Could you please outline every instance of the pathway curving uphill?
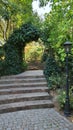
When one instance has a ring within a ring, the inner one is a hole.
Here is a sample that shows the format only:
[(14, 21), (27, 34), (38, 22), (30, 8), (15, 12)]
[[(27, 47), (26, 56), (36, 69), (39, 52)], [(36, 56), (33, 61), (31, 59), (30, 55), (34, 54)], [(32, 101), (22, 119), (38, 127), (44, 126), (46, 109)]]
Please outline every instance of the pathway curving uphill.
[(52, 101), (51, 100), (51, 95), (50, 97), (49, 93), (46, 80), (43, 74), (43, 71), (41, 70), (34, 70), (32, 71), (27, 71), (18, 75), (9, 76), (1, 77), (0, 82), (0, 114), (4, 113), (17, 111), (22, 110), (42, 108), (50, 108), (54, 107), (54, 105)]

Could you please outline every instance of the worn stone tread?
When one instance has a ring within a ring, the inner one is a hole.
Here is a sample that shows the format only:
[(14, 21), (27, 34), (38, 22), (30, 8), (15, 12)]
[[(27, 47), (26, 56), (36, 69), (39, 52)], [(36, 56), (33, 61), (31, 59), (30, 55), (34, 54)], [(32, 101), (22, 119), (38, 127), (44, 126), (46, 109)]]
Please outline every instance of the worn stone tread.
[(25, 110), (30, 109), (42, 108), (46, 108), (50, 107), (48, 108), (54, 107), (54, 103), (53, 105), (52, 101), (48, 100), (37, 100), (35, 101), (27, 101), (16, 103), (18, 102), (14, 103), (6, 104), (0, 105), (0, 113), (11, 112), (20, 110), (24, 110), (25, 108)]
[(22, 78), (22, 79), (26, 78), (24, 79), (31, 78), (44, 78), (44, 75), (40, 75), (39, 73), (39, 75), (35, 75), (34, 73), (34, 75), (30, 74), (31, 75), (16, 75), (8, 76), (4, 76), (0, 77), (0, 79), (12, 79), (13, 78), (18, 79)]
[(0, 113), (11, 112), (22, 110), (32, 109), (39, 108), (50, 108), (54, 107), (54, 105), (52, 101), (51, 102), (51, 97), (49, 93), (48, 86), (47, 88), (47, 83), (42, 70), (38, 70), (40, 71), (28, 71), (18, 75), (13, 76), (9, 76), (1, 77), (0, 80)]
[(43, 96), (48, 96), (50, 95), (46, 92), (38, 92), (37, 93), (33, 93), (33, 94), (31, 93), (19, 94), (12, 95), (14, 94), (6, 95), (0, 95), (0, 100), (6, 99), (10, 99), (11, 97), (11, 99), (24, 97), (28, 97), (32, 98), (30, 97)]
[(48, 84), (45, 82), (34, 82), (36, 83), (32, 82), (34, 83), (18, 83), (6, 84), (0, 84), (0, 88), (1, 88), (5, 87), (3, 88), (8, 87), (6, 88), (13, 87), (21, 87), (19, 86), (23, 87), (27, 86), (28, 88), (28, 86), (32, 87), (33, 85), (33, 87), (38, 86), (46, 86)]
[(28, 77), (44, 77), (43, 70), (29, 70), (31, 71), (26, 71), (22, 73), (15, 75), (4, 76), (0, 77), (2, 79), (4, 79), (7, 78), (5, 79), (10, 78), (8, 79), (15, 77), (13, 78), (18, 78), (23, 77), (21, 78)]
[(46, 79), (43, 77), (44, 78), (39, 77), (37, 78), (33, 77), (32, 79), (31, 77), (29, 78), (24, 79), (26, 78), (22, 79), (24, 78), (19, 78), (15, 79), (17, 78), (5, 79), (0, 79), (0, 84), (6, 84), (9, 83), (7, 84), (14, 83), (23, 83), (36, 82), (40, 82), (44, 81), (45, 83)]
[(36, 93), (35, 93), (31, 94), (33, 93), (20, 94), (16, 94), (12, 95), (14, 94), (6, 95), (1, 95), (0, 98), (0, 104), (2, 104), (14, 102), (26, 101), (37, 100), (44, 100), (42, 99), (47, 100), (51, 98), (51, 96), (46, 92), (38, 92)]
[(0, 89), (0, 95), (9, 94), (14, 94), (23, 93), (27, 93), (40, 92), (49, 92), (48, 87), (22, 87), (18, 88), (11, 88), (7, 89), (9, 88), (5, 89)]

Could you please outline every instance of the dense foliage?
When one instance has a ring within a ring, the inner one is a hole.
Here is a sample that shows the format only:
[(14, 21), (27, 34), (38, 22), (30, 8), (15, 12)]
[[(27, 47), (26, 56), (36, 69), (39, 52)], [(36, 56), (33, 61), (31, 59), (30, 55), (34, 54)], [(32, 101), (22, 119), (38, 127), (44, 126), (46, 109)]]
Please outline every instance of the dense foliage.
[[(71, 51), (69, 55), (68, 61), (69, 79), (70, 91), (69, 96), (70, 94), (70, 107), (73, 111), (73, 1), (71, 0), (59, 0), (51, 0), (52, 4), (52, 9), (50, 13), (48, 15), (46, 14), (44, 22), (42, 28), (43, 35), (42, 39), (44, 42), (45, 48), (48, 48), (48, 54), (47, 59), (49, 62), (49, 56), (51, 59), (51, 55), (53, 57), (57, 64), (55, 68), (55, 62), (52, 67), (52, 64), (46, 61), (45, 70), (43, 71), (47, 72), (45, 74), (47, 78), (49, 88), (53, 88), (57, 89), (58, 85), (60, 87), (60, 91), (58, 97), (58, 99), (59, 105), (61, 109), (64, 108), (66, 96), (66, 63), (66, 55), (64, 49), (64, 42), (68, 41), (72, 42), (72, 47)], [(59, 68), (60, 70), (61, 71), (57, 71), (56, 68)], [(54, 69), (56, 74), (51, 74), (54, 73)], [(50, 73), (51, 71), (52, 73)]]
[(41, 58), (43, 53), (43, 49), (44, 49), (43, 45), (39, 43), (39, 39), (38, 42), (32, 41), (34, 42), (30, 42), (30, 43), (26, 45), (25, 50), (25, 59), (27, 63), (30, 62), (32, 62), (34, 65), (34, 61), (35, 62), (41, 61)]
[[(60, 69), (58, 64), (53, 57), (48, 57), (45, 63), (44, 73), (46, 77), (48, 84), (49, 89), (53, 88), (53, 85), (58, 85), (58, 78), (60, 75), (61, 70)], [(54, 80), (56, 81), (57, 79), (57, 84), (54, 84)], [(54, 78), (55, 78), (56, 79), (54, 79)]]
[[(64, 109), (65, 104), (66, 92), (65, 90), (61, 91), (62, 90), (58, 91), (57, 101), (58, 101), (60, 109)], [(71, 88), (70, 90), (70, 94), (69, 92), (70, 100), (70, 109), (73, 110), (73, 91), (72, 93), (73, 90)]]
[[(30, 41), (30, 39), (35, 39), (35, 37), (31, 38), (30, 38), (31, 36), (29, 31), (27, 28), (26, 30), (22, 29), (21, 28), (14, 31), (13, 31), (14, 29), (19, 27), (24, 23), (28, 21), (32, 21), (32, 23), (36, 24), (41, 30), (42, 33), (41, 38), (42, 39), (46, 49), (47, 47), (48, 49), (48, 55), (44, 53), (42, 60), (47, 59), (47, 57), (51, 57), (52, 56), (57, 63), (57, 64), (61, 71), (65, 73), (65, 54), (63, 46), (64, 42), (67, 40), (71, 41), (73, 44), (73, 1), (71, 0), (64, 1), (62, 0), (58, 1), (60, 0), (39, 0), (40, 2), (40, 7), (47, 6), (45, 5), (49, 2), (51, 2), (51, 9), (50, 13), (46, 14), (45, 17), (44, 22), (42, 19), (41, 22), (37, 16), (37, 14), (32, 12), (32, 0), (26, 1), (28, 0), (1, 0), (0, 3), (0, 37), (7, 41), (7, 44), (4, 45), (7, 46), (11, 45), (11, 49), (12, 48), (16, 47), (15, 53), (17, 53), (21, 54), (20, 57), (21, 57), (23, 50), (23, 48), (26, 44), (26, 43)], [(71, 70), (70, 68), (70, 75), (71, 83), (72, 85), (73, 78), (73, 49), (71, 49), (71, 51), (72, 57), (70, 54), (69, 59), (69, 67), (72, 68)], [(28, 34), (23, 35), (24, 32), (27, 32), (28, 30)], [(13, 33), (11, 36), (10, 34), (13, 32)], [(21, 49), (20, 50), (19, 49), (19, 45)], [(8, 39), (9, 36), (9, 40), (6, 39)], [(21, 50), (22, 50), (21, 52), (19, 51)], [(18, 60), (20, 59), (18, 58), (17, 58)], [(52, 78), (55, 79), (55, 78), (56, 77)], [(22, 62), (22, 57), (21, 60)], [(16, 38), (15, 36), (16, 34)], [(21, 43), (21, 47), (20, 45)], [(45, 63), (47, 64), (47, 62)], [(49, 65), (45, 65), (47, 66)], [(34, 35), (34, 32), (33, 33)], [(73, 48), (73, 45), (72, 46)], [(5, 48), (6, 50), (6, 47)], [(18, 62), (17, 63), (18, 65)]]
[(5, 41), (6, 41), (15, 28), (19, 28), (22, 24), (27, 23), (29, 21), (31, 22), (32, 20), (32, 23), (37, 23), (35, 24), (39, 23), (38, 21), (39, 17), (38, 19), (37, 15), (33, 14), (32, 7), (32, 0), (0, 0), (0, 38), (4, 40)]
[(0, 76), (3, 75), (4, 62), (4, 50), (2, 46), (0, 46)]
[(24, 66), (23, 62), (24, 48), (26, 44), (27, 43), (33, 40), (36, 40), (34, 41), (38, 40), (39, 36), (39, 32), (31, 23), (27, 23), (23, 25), (22, 24), (21, 28), (14, 30), (14, 32), (12, 33), (7, 41), (4, 46), (5, 54), (5, 69), (4, 73), (7, 74), (15, 74), (19, 73), (23, 71), (24, 67), (23, 64)]
[[(65, 60), (66, 56), (64, 49), (64, 45), (63, 47), (64, 42), (68, 41), (72, 42), (72, 47), (71, 52), (69, 55), (69, 73), (70, 93), (70, 101), (71, 109), (73, 109), (73, 0), (39, 0), (39, 6), (44, 8), (49, 1), (51, 4), (51, 9), (50, 13), (46, 14), (45, 13), (45, 18), (44, 20), (40, 19), (37, 15), (37, 13), (33, 13), (32, 8), (32, 0), (0, 0), (0, 40), (3, 40), (5, 43), (4, 48), (0, 46), (0, 75), (2, 75), (15, 74), (23, 71), (26, 66), (26, 62), (23, 62), (24, 49), (27, 43), (32, 41), (33, 40), (37, 40), (39, 36), (39, 31), (30, 23), (26, 23), (29, 21), (33, 23), (39, 28), (41, 29), (40, 37), (42, 40), (46, 50), (48, 50), (46, 54), (45, 50), (42, 59), (42, 62), (46, 62), (45, 63), (44, 73), (48, 82), (48, 87), (50, 88), (54, 88), (56, 89), (57, 87), (61, 88), (58, 99), (61, 108), (64, 108), (66, 93), (62, 90), (65, 88), (66, 80), (66, 75), (65, 68), (66, 64)], [(38, 55), (38, 53), (34, 50), (31, 54), (31, 58), (36, 59), (37, 59)], [(25, 23), (24, 25), (22, 24)]]
[[(52, 9), (50, 13), (48, 14), (46, 14), (44, 22), (43, 21), (42, 32), (43, 32), (42, 39), (44, 42), (45, 48), (48, 48), (48, 56), (47, 58), (52, 56), (57, 63), (56, 66), (60, 68), (61, 72), (60, 71), (61, 78), (63, 74), (64, 76), (66, 72), (65, 71), (65, 65), (66, 67), (65, 61), (66, 55), (64, 49), (64, 42), (69, 41), (71, 41), (72, 43), (72, 47), (73, 47), (73, 2), (72, 0), (64, 1), (60, 0), (62, 1), (55, 0), (53, 1), (51, 0), (52, 3), (51, 4)], [(70, 83), (71, 87), (73, 83), (73, 48), (71, 49), (71, 53), (69, 55), (69, 76), (71, 83), (70, 81), (71, 85)], [(46, 62), (46, 66), (49, 66), (47, 67), (46, 68), (46, 72), (49, 71), (50, 68), (49, 63)], [(55, 79), (56, 82), (55, 75), (52, 76), (52, 78), (51, 77), (50, 73), (48, 77), (49, 79)], [(51, 68), (51, 72), (53, 70), (52, 66)], [(53, 83), (52, 81), (52, 85), (53, 87)], [(54, 65), (53, 67), (55, 67)], [(58, 77), (60, 77), (59, 75)], [(61, 73), (62, 72), (64, 73)]]

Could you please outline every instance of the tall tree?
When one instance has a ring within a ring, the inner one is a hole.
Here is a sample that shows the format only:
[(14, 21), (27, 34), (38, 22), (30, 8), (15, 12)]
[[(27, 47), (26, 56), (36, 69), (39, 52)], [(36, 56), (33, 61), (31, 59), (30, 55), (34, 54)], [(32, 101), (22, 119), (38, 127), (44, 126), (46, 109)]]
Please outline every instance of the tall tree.
[(3, 35), (3, 39), (6, 40), (7, 40), (7, 39), (12, 31), (13, 31), (14, 28), (19, 27), (23, 22), (27, 22), (30, 18), (31, 20), (32, 14), (32, 3), (31, 5), (32, 1), (33, 0), (26, 1), (28, 0), (1, 0), (0, 3), (0, 31), (1, 29), (0, 34), (1, 38)]
[(47, 28), (48, 32), (47, 30), (47, 35), (48, 47), (50, 42), (51, 47), (54, 49), (56, 54), (60, 56), (59, 59), (60, 57), (62, 61), (64, 58), (63, 47), (63, 43), (67, 40), (71, 40), (69, 41), (73, 42), (73, 1), (71, 0), (66, 0), (68, 1), (64, 0), (65, 1), (61, 0), (54, 0), (52, 4), (52, 8), (51, 12), (47, 15), (44, 23), (45, 26), (43, 27)]

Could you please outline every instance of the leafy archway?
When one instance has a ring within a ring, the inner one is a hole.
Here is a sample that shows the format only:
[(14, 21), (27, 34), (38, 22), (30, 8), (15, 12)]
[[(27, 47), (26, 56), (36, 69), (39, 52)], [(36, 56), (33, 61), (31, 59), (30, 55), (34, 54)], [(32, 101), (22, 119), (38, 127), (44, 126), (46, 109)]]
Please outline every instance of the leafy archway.
[(23, 52), (24, 48), (26, 45), (26, 43), (30, 42), (34, 40), (34, 41), (38, 40), (39, 36), (39, 32), (36, 28), (36, 27), (31, 24), (31, 23), (27, 23), (23, 25), (18, 29), (17, 29), (12, 33), (4, 46), (5, 54), (5, 71), (4, 69), (5, 74), (15, 74), (19, 73), (23, 71)]

